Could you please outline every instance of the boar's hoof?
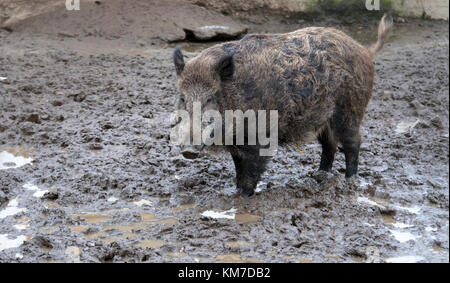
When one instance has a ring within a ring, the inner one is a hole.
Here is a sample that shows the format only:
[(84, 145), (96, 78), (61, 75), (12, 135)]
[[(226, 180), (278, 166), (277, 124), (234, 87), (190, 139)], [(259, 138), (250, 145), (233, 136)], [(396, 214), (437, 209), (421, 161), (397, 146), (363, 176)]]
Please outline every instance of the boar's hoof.
[(240, 194), (240, 197), (245, 199), (248, 198), (249, 198), (254, 195), (254, 189), (238, 189)]
[(319, 183), (321, 183), (330, 179), (334, 177), (334, 174), (331, 173), (326, 171), (320, 170), (319, 170), (315, 172), (314, 173), (312, 177)]
[(199, 152), (187, 150), (182, 152), (183, 157), (185, 157), (187, 159), (195, 159), (199, 156)]
[(361, 186), (361, 181), (357, 175), (354, 175), (350, 177), (346, 177), (345, 180), (346, 185), (350, 190), (355, 191), (360, 190)]

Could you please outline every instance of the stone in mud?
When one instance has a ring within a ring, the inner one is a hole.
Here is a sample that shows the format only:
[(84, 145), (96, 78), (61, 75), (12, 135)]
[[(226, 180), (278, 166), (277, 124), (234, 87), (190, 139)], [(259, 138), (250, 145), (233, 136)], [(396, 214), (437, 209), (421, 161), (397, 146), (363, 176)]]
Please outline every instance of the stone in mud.
[(37, 114), (31, 114), (27, 117), (26, 121), (34, 123), (40, 124), (40, 122), (39, 115)]
[(203, 26), (197, 27), (193, 29), (185, 29), (188, 36), (192, 34), (195, 40), (204, 41), (214, 39), (228, 39), (237, 38), (243, 34), (247, 33), (247, 28), (243, 27), (239, 25), (207, 25)]

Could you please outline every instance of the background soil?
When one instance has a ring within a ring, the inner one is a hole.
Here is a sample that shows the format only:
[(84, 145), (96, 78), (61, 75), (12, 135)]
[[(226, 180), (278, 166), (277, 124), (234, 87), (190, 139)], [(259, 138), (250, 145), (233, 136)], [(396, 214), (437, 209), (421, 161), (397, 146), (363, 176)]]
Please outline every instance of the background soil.
[[(0, 170), (0, 262), (53, 262), (58, 261), (109, 262), (113, 261), (142, 262), (201, 262), (205, 261), (252, 262), (384, 262), (406, 261), (449, 262), (449, 191), (449, 147), (448, 22), (398, 19), (392, 38), (376, 59), (376, 75), (374, 91), (362, 129), (363, 143), (360, 157), (359, 188), (349, 188), (343, 180), (344, 164), (342, 154), (338, 154), (333, 173), (327, 182), (319, 184), (310, 176), (318, 168), (320, 147), (317, 143), (302, 145), (303, 155), (294, 149), (282, 148), (270, 164), (256, 195), (248, 201), (235, 197), (233, 187), (234, 169), (229, 155), (206, 156), (199, 160), (185, 160), (169, 140), (169, 116), (174, 109), (175, 77), (171, 59), (173, 45), (166, 42), (186, 35), (182, 26), (174, 27), (172, 23), (180, 21), (192, 27), (214, 23), (208, 16), (211, 12), (191, 4), (168, 6), (160, 5), (157, 10), (134, 1), (111, 1), (99, 5), (93, 3), (77, 13), (57, 11), (23, 21), (0, 33), (0, 152), (32, 158), (32, 163), (21, 167)], [(366, 45), (374, 40), (377, 20), (371, 17), (349, 23), (330, 16), (309, 20), (301, 18), (276, 18), (260, 15), (242, 21), (221, 15), (220, 23), (241, 26), (252, 32), (284, 32), (311, 25), (333, 26), (344, 30)], [(215, 42), (199, 43), (179, 42), (190, 58)], [(212, 210), (225, 214), (226, 218), (215, 219), (202, 214)], [(161, 20), (168, 15), (167, 23)]]

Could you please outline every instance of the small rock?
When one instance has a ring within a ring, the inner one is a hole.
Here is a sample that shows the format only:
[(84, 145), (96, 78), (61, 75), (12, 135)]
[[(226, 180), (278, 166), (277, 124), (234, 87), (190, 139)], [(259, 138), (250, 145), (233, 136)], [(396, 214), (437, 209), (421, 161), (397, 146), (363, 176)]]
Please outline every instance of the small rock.
[(206, 26), (202, 26), (192, 29), (185, 29), (188, 36), (191, 35), (197, 40), (205, 41), (206, 40), (210, 40), (214, 38), (225, 38), (229, 39), (236, 38), (247, 32), (247, 28), (236, 25), (237, 26), (214, 25), (208, 25)]
[(40, 124), (41, 120), (40, 122), (39, 115), (37, 114), (33, 114), (29, 115), (26, 119), (26, 121), (28, 121), (34, 123)]
[(51, 200), (55, 200), (59, 197), (59, 193), (58, 192), (50, 191), (48, 192), (47, 192), (43, 195), (41, 199)]

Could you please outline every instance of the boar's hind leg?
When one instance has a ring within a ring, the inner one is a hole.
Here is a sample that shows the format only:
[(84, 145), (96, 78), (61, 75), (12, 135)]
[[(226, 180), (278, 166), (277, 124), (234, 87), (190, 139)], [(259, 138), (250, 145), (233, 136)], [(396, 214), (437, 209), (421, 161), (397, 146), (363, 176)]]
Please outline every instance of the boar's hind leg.
[(236, 172), (237, 188), (240, 193), (241, 197), (248, 197), (252, 196), (259, 180), (265, 169), (269, 158), (259, 155), (259, 148), (255, 146), (243, 146), (237, 147), (235, 146), (230, 148), (230, 152), (232, 156), (235, 166)]
[(322, 151), (320, 165), (319, 170), (329, 172), (332, 168), (333, 163), (337, 149), (337, 145), (333, 134), (329, 126), (328, 126), (319, 134), (318, 139), (319, 141), (322, 146)]

